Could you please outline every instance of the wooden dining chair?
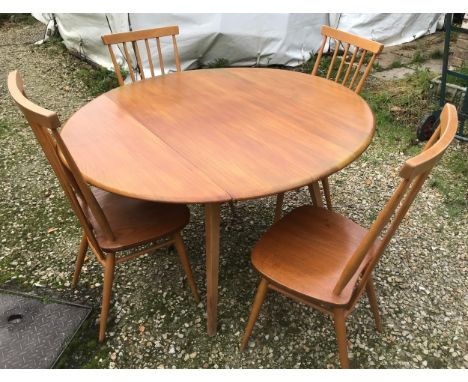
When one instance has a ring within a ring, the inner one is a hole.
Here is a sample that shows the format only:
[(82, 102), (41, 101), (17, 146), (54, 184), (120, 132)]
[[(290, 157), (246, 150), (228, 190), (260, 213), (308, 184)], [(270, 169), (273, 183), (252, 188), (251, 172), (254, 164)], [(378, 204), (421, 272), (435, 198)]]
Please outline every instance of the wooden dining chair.
[(457, 111), (453, 105), (447, 103), (442, 112), (439, 126), (420, 154), (406, 161), (400, 171), (401, 182), (369, 230), (364, 228), (338, 213), (309, 205), (297, 208), (273, 225), (261, 238), (252, 250), (252, 265), (261, 274), (261, 279), (240, 347), (242, 352), (247, 343), (267, 292), (271, 289), (329, 314), (334, 318), (335, 330), (342, 367), (349, 367), (345, 318), (351, 313), (362, 294), (366, 291), (374, 317), (377, 330), (381, 332), (381, 324), (372, 275), (375, 266), (433, 167), (441, 157), (453, 139), (457, 129)]
[(151, 77), (155, 77), (155, 72), (153, 63), (152, 46), (156, 48), (161, 75), (165, 75), (165, 67), (161, 47), (161, 38), (166, 37), (171, 37), (176, 70), (181, 71), (179, 54), (177, 46), (176, 37), (179, 33), (179, 26), (170, 26), (166, 27), (141, 30), (105, 35), (101, 37), (103, 42), (108, 48), (120, 86), (124, 85), (124, 81), (114, 52), (114, 48), (120, 49), (121, 53), (127, 64), (132, 83), (138, 80), (137, 76), (144, 80), (146, 76), (142, 62), (142, 52), (146, 52), (146, 56), (148, 61)]
[(115, 269), (117, 265), (162, 247), (174, 245), (177, 251), (193, 295), (196, 301), (200, 300), (182, 238), (180, 232), (189, 222), (190, 212), (186, 205), (149, 202), (121, 196), (87, 185), (82, 175), (59, 132), (60, 123), (56, 113), (40, 107), (29, 100), (24, 91), (23, 82), (18, 71), (12, 71), (8, 77), (8, 87), (11, 95), (31, 127), (54, 171), (82, 227), (83, 233), (76, 261), (72, 287), (77, 285), (88, 246), (104, 269), (102, 305), (100, 320), (99, 341), (104, 340)]
[[(321, 28), (321, 33), (323, 37), (312, 72), (314, 76), (323, 74), (328, 79), (347, 87), (355, 92), (359, 94), (372, 67), (376, 59), (383, 49), (383, 44), (346, 32), (323, 25)], [(318, 182), (314, 182), (309, 185), (309, 191), (313, 204), (320, 207), (322, 204), (320, 193), (320, 188)], [(332, 203), (328, 177), (323, 177), (321, 181), (326, 203), (328, 209), (332, 211)], [(321, 73), (322, 68), (321, 63), (327, 43), (330, 50), (333, 45), (333, 52), (326, 73)], [(274, 219), (274, 221), (278, 221), (281, 217), (284, 196), (284, 192), (277, 195)]]

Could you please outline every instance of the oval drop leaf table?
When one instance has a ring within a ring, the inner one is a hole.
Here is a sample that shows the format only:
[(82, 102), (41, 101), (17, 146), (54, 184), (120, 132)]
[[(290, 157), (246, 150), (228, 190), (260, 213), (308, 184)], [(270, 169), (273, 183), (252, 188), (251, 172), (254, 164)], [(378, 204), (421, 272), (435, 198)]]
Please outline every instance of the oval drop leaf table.
[(89, 183), (108, 191), (126, 196), (153, 201), (176, 203), (200, 203), (205, 205), (207, 306), (208, 335), (215, 335), (217, 314), (219, 245), (220, 204), (227, 201), (252, 199), (287, 191), (303, 186), (338, 171), (356, 159), (370, 144), (375, 129), (374, 116), (367, 103), (352, 91), (334, 82), (294, 71), (258, 68), (227, 68), (180, 72), (149, 79), (114, 89), (98, 97), (77, 111), (66, 123), (61, 134), (82, 173)]

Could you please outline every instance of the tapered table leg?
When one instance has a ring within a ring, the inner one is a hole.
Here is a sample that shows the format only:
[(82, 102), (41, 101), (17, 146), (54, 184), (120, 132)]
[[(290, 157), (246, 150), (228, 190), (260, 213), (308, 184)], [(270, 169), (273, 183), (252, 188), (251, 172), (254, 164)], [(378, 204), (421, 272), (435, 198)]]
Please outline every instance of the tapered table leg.
[(216, 335), (217, 325), (217, 313), (218, 291), (218, 279), (219, 257), (220, 223), (220, 203), (209, 203), (205, 205), (205, 235), (206, 257), (206, 272), (207, 294), (207, 321), (208, 335), (212, 336)]
[(313, 205), (316, 207), (323, 207), (323, 205), (322, 198), (318, 181), (317, 181), (308, 185), (309, 192), (312, 200)]

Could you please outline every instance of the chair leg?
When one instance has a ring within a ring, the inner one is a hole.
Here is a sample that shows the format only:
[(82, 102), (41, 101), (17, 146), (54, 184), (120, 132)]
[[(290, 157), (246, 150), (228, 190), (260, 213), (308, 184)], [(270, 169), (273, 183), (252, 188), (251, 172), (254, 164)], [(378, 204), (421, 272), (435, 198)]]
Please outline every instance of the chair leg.
[(240, 349), (241, 353), (243, 351), (247, 343), (256, 321), (267, 292), (268, 290), (268, 283), (266, 279), (262, 277), (258, 288), (256, 294), (246, 328), (241, 342)]
[(176, 251), (175, 246), (172, 244), (167, 247), (167, 251), (168, 255), (174, 254)]
[(324, 193), (328, 210), (332, 211), (332, 205), (330, 189), (328, 178), (329, 177), (326, 177), (321, 179)]
[(107, 324), (107, 317), (109, 309), (113, 282), (114, 277), (115, 263), (115, 254), (111, 253), (107, 255), (105, 260), (104, 271), (104, 278), (103, 289), (102, 304), (100, 320), (99, 338), (99, 342), (103, 342), (104, 340)]
[(349, 363), (347, 347), (346, 325), (345, 320), (345, 313), (344, 309), (335, 309), (333, 312), (336, 336), (340, 359), (341, 368), (349, 368)]
[(375, 323), (377, 331), (381, 332), (382, 331), (382, 327), (381, 320), (378, 308), (378, 306), (375, 289), (372, 277), (369, 277), (369, 278), (366, 284), (366, 289), (371, 308), (375, 321)]
[(72, 288), (75, 288), (79, 280), (83, 263), (85, 258), (86, 253), (88, 249), (88, 243), (87, 238), (85, 232), (83, 232), (83, 233), (80, 244), (79, 251), (77, 255), (75, 266), (75, 269), (72, 282)]
[(276, 199), (276, 203), (274, 217), (273, 223), (278, 222), (276, 221), (280, 220), (282, 213), (282, 209), (284, 198), (284, 193), (278, 193)]
[(181, 263), (187, 278), (188, 283), (191, 289), (193, 295), (197, 303), (200, 302), (200, 298), (198, 292), (188, 258), (183, 240), (179, 232), (173, 235), (175, 242), (174, 244), (178, 254)]
[(308, 187), (312, 203), (315, 207), (323, 207), (323, 204), (320, 190), (319, 183), (318, 182), (314, 182), (310, 184), (309, 183)]

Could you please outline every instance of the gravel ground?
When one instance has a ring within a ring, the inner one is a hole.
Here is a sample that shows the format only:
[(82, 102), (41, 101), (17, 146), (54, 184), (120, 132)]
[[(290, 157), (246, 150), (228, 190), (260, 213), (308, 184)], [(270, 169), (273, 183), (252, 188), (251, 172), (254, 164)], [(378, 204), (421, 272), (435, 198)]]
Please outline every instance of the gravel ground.
[[(31, 98), (43, 106), (58, 112), (62, 121), (92, 98), (76, 72), (85, 65), (55, 46), (34, 46), (33, 42), (43, 38), (43, 25), (7, 24), (0, 28), (0, 88), (0, 171), (1, 175), (0, 224), (1, 228), (0, 281), (4, 287), (91, 305), (95, 310), (89, 327), (81, 333), (61, 363), (66, 367), (142, 368), (333, 368), (339, 365), (332, 320), (321, 313), (271, 292), (267, 297), (248, 347), (242, 355), (238, 347), (259, 279), (250, 264), (250, 249), (273, 219), (274, 198), (237, 203), (235, 218), (226, 204), (222, 211), (218, 335), (212, 339), (206, 335), (205, 303), (196, 305), (183, 278), (183, 273), (175, 256), (163, 250), (117, 268), (108, 337), (104, 346), (96, 344), (102, 277), (101, 268), (89, 252), (78, 289), (71, 290), (70, 283), (80, 236), (80, 229), (32, 133), (8, 95), (5, 78), (10, 70), (19, 69)], [(384, 329), (382, 333), (375, 332), (367, 299), (363, 299), (347, 321), (350, 361), (354, 368), (466, 368), (468, 364), (468, 336), (467, 217), (466, 210), (454, 216), (450, 216), (447, 201), (437, 189), (426, 184), (375, 271), (375, 280)], [(330, 178), (337, 211), (368, 227), (397, 184), (398, 167), (408, 155), (398, 148), (383, 145), (378, 133), (366, 153), (346, 169)], [(205, 274), (203, 232), (203, 209), (199, 206), (191, 206), (191, 223), (183, 233), (199, 289), (205, 297)], [(287, 193), (285, 211), (309, 201), (306, 190)], [(449, 150), (467, 156), (466, 146), (455, 142)], [(445, 175), (444, 161), (436, 171)], [(465, 177), (459, 187), (467, 187)]]

